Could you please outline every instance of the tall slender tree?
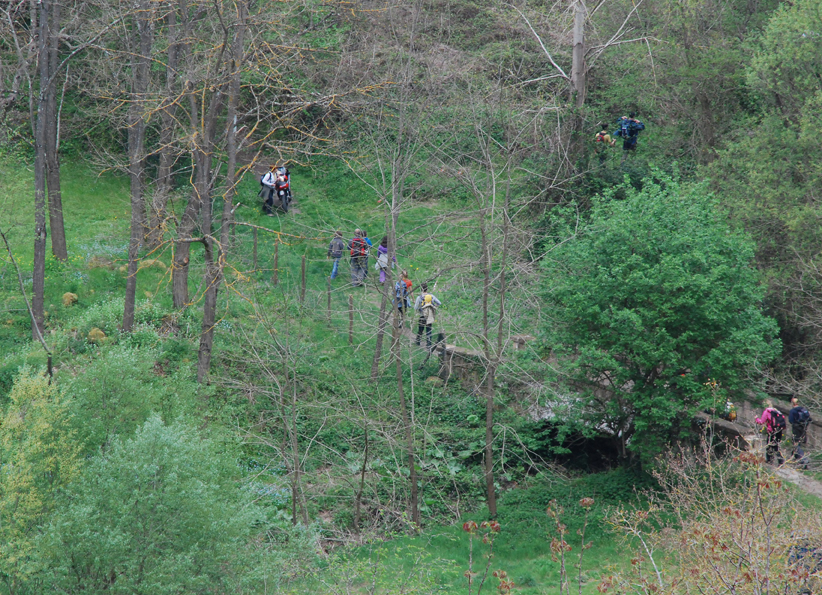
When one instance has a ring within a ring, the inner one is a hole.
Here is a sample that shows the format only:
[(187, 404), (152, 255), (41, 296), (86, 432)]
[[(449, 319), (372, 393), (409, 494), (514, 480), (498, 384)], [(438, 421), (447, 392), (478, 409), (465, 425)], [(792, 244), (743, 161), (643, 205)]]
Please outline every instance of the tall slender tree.
[(146, 119), (146, 95), (149, 85), (149, 70), (152, 49), (154, 21), (152, 3), (148, 0), (139, 0), (133, 16), (135, 41), (131, 56), (132, 85), (128, 110), (128, 149), (131, 198), (131, 217), (126, 290), (124, 304), (124, 311), (122, 327), (123, 331), (131, 331), (134, 321), (139, 251), (145, 237), (146, 223), (146, 215), (143, 195), (144, 191)]

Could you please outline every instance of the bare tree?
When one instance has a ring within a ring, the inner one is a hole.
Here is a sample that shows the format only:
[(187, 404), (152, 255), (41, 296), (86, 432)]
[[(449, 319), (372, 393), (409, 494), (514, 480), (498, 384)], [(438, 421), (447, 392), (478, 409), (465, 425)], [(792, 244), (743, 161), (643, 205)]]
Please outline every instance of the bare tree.
[[(243, 66), (244, 46), (244, 38), (246, 26), (247, 10), (244, 2), (236, 2), (237, 12), (232, 34), (230, 76), (226, 125), (227, 152), (228, 158), (226, 184), (222, 205), (219, 244), (212, 238), (210, 232), (205, 232), (204, 239), (207, 269), (205, 274), (206, 290), (203, 309), (203, 319), (198, 358), (197, 378), (200, 383), (206, 379), (210, 367), (213, 342), (213, 331), (216, 320), (217, 294), (222, 278), (234, 210), (232, 205), (236, 184), (237, 154), (237, 113), (240, 91), (240, 78)], [(214, 254), (217, 250), (215, 263)]]
[(122, 329), (127, 332), (132, 329), (134, 318), (139, 250), (145, 237), (146, 219), (143, 195), (144, 191), (145, 161), (146, 109), (145, 100), (149, 85), (149, 69), (151, 58), (154, 25), (153, 10), (150, 0), (139, 0), (133, 17), (135, 42), (132, 52), (132, 86), (128, 114), (128, 141), (129, 171), (131, 194), (131, 218), (126, 291), (125, 296)]
[(40, 0), (38, 13), (39, 25), (37, 42), (38, 56), (39, 91), (37, 95), (37, 114), (35, 134), (35, 169), (34, 173), (35, 193), (34, 199), (35, 215), (33, 272), (32, 291), (32, 337), (36, 340), (45, 333), (44, 320), (45, 264), (47, 234), (46, 229), (46, 164), (47, 92), (50, 81), (48, 48), (49, 32), (49, 0)]
[(51, 0), (49, 7), (49, 29), (48, 52), (49, 73), (50, 83), (46, 91), (46, 146), (49, 222), (52, 250), (53, 255), (60, 260), (66, 260), (68, 256), (64, 223), (60, 179), (59, 138), (60, 115), (57, 103), (57, 91), (56, 78), (59, 67), (59, 41), (61, 10), (61, 4), (59, 0)]
[(179, 150), (173, 140), (177, 124), (178, 105), (176, 99), (179, 95), (179, 79), (178, 72), (180, 55), (184, 48), (180, 38), (181, 34), (178, 15), (185, 9), (185, 0), (178, 0), (177, 5), (170, 6), (166, 17), (167, 47), (165, 68), (163, 68), (165, 96), (160, 107), (161, 128), (159, 134), (159, 147), (155, 150), (160, 154), (156, 180), (156, 185), (148, 203), (148, 232), (145, 245), (152, 251), (161, 245), (167, 214), (167, 206), (170, 193), (173, 187), (173, 169), (177, 161)]

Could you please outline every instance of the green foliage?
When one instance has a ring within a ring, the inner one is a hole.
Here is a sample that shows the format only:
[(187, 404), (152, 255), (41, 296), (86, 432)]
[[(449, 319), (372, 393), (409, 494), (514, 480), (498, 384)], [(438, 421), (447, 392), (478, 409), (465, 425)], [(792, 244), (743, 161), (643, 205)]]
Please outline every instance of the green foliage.
[(762, 93), (769, 105), (790, 116), (798, 114), (809, 100), (820, 95), (819, 81), (822, 76), (822, 64), (819, 59), (822, 49), (822, 34), (818, 26), (822, 16), (822, 2), (818, 0), (801, 0), (787, 4), (781, 4), (771, 17), (759, 41), (758, 48), (751, 61), (748, 78), (751, 86)]
[(265, 523), (261, 512), (252, 502), (252, 496), (237, 484), (239, 469), (226, 446), (203, 438), (183, 424), (165, 425), (157, 415), (149, 419), (130, 440), (114, 440), (109, 451), (94, 458), (81, 478), (72, 488), (67, 504), (58, 512), (42, 545), (49, 570), (47, 581), (60, 591), (70, 593), (232, 593), (249, 586), (271, 570), (257, 556), (252, 538)]
[(126, 437), (146, 421), (151, 413), (161, 413), (166, 420), (170, 421), (190, 410), (198, 390), (193, 380), (183, 379), (179, 373), (167, 377), (158, 361), (159, 354), (153, 350), (123, 345), (115, 345), (94, 355), (82, 372), (66, 383), (66, 392), (72, 396), (72, 405), (78, 433), (89, 452), (95, 452), (101, 448), (105, 449), (115, 436)]
[(631, 437), (631, 448), (646, 455), (652, 455), (678, 425), (688, 426), (689, 414), (701, 406), (708, 393), (702, 383), (717, 377), (732, 392), (746, 387), (748, 370), (769, 363), (778, 352), (776, 324), (758, 310), (762, 294), (755, 270), (750, 266), (753, 253), (751, 242), (741, 234), (732, 231), (723, 220), (720, 206), (702, 185), (687, 189), (671, 178), (658, 173), (658, 178), (646, 180), (641, 191), (625, 187), (625, 200), (614, 200), (615, 189), (594, 203), (588, 221), (567, 241), (558, 244), (543, 265), (547, 275), (545, 297), (557, 321), (544, 329), (546, 345), (558, 356), (565, 383), (580, 391), (580, 400), (566, 394), (565, 403), (571, 402), (568, 415), (580, 417), (595, 426), (606, 424), (614, 434)]
[(70, 402), (43, 374), (24, 367), (16, 378), (0, 427), (0, 576), (13, 592), (27, 582), (38, 568), (35, 552), (35, 544), (45, 519), (55, 510), (60, 492), (79, 474), (81, 464), (80, 451), (82, 444), (71, 425)]

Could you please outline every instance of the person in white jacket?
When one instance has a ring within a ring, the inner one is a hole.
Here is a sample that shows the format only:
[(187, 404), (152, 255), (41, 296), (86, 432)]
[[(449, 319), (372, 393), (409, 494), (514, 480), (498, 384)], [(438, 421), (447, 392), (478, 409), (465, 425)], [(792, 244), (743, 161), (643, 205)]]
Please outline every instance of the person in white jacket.
[(274, 204), (273, 201), (275, 195), (277, 175), (276, 173), (277, 167), (276, 165), (272, 165), (267, 173), (262, 176), (261, 181), (261, 185), (264, 189), (260, 192), (266, 199), (263, 208), (265, 213), (271, 216), (274, 216), (273, 209)]

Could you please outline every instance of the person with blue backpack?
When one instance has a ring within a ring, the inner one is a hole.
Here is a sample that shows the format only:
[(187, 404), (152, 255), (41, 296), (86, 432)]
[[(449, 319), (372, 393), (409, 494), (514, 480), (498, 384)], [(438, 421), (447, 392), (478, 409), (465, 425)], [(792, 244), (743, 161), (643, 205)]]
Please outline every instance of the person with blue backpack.
[(623, 160), (629, 153), (635, 151), (637, 147), (638, 134), (645, 129), (645, 125), (641, 121), (637, 119), (635, 113), (631, 112), (628, 116), (622, 116), (617, 122), (618, 127), (612, 136), (622, 138), (623, 142)]
[(793, 450), (793, 458), (801, 463), (807, 470), (807, 463), (805, 460), (803, 445), (807, 443), (807, 429), (812, 420), (811, 416), (807, 408), (800, 405), (797, 397), (792, 397), (791, 402), (792, 407), (788, 414), (788, 421), (791, 425), (794, 445)]
[(404, 318), (406, 310), (412, 307), (410, 297), (412, 290), (412, 283), (408, 276), (408, 272), (404, 270), (401, 272), (400, 279), (395, 283), (394, 290), (394, 296), (393, 305), (397, 308), (399, 327), (402, 328), (404, 324)]

